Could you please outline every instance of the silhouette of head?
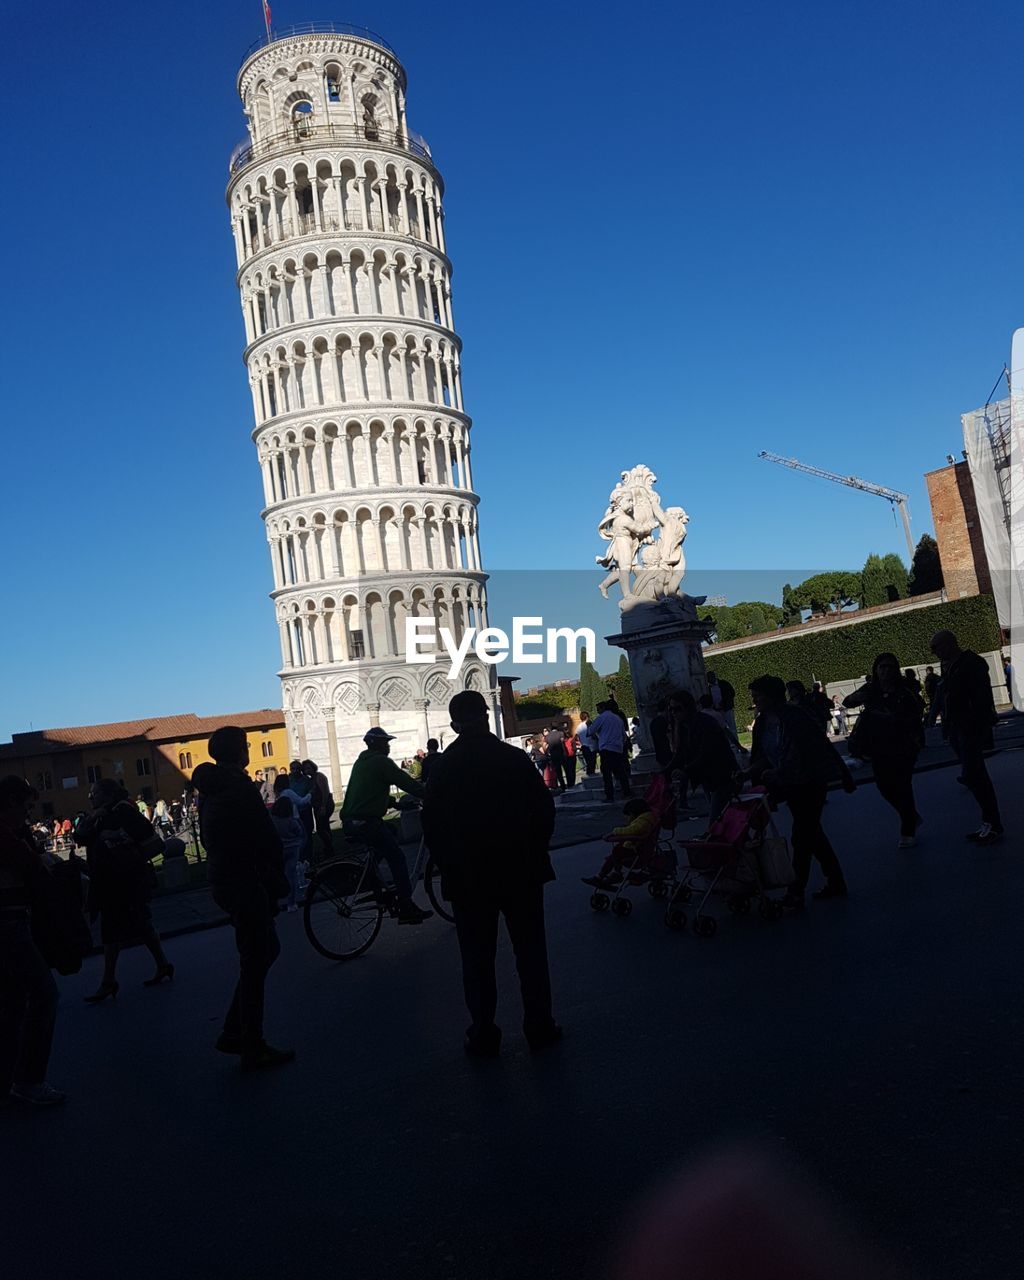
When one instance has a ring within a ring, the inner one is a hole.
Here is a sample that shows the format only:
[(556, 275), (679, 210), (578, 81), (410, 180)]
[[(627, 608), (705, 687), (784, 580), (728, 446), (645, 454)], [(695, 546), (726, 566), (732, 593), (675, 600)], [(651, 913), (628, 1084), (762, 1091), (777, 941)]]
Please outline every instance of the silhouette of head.
[(429, 738), (426, 743), (427, 751), (432, 753), (439, 751), (439, 741), (434, 738)]
[[(115, 779), (104, 778), (98, 780), (91, 785), (89, 792), (89, 802), (95, 810), (107, 805), (130, 799), (129, 792), (119, 783)], [(139, 799), (143, 799), (140, 794)]]
[(956, 658), (961, 651), (958, 641), (952, 631), (946, 630), (940, 630), (933, 634), (930, 643), (930, 649), (941, 662), (949, 662)]
[(369, 750), (389, 754), (390, 750), (390, 742), (394, 739), (383, 728), (376, 726), (368, 730), (364, 736), (363, 740)]
[(0, 780), (0, 824), (12, 830), (22, 826), (28, 821), (30, 809), (38, 796), (36, 790), (23, 778), (17, 775), (8, 775)]
[(243, 767), (249, 763), (249, 751), (246, 731), (239, 727), (230, 725), (221, 727), (211, 735), (208, 745), (209, 754), (217, 763)]
[(448, 709), (452, 728), (457, 734), (470, 733), (489, 733), (489, 712), (488, 705), (482, 694), (475, 690), (463, 690), (451, 699)]
[(785, 702), (788, 687), (779, 676), (764, 675), (757, 678), (748, 686), (756, 709), (760, 711), (766, 709), (780, 706)]

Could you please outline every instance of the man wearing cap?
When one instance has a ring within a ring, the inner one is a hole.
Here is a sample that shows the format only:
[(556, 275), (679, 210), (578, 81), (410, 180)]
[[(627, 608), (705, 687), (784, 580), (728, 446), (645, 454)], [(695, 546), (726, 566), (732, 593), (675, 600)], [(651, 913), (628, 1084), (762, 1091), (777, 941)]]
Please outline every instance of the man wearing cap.
[(442, 874), (442, 893), (452, 904), (462, 959), (464, 996), (472, 1020), (464, 1043), (468, 1055), (493, 1058), (500, 1052), (501, 1030), (496, 1024), (497, 994), (495, 967), (499, 920), (503, 915), (513, 947), (522, 995), (524, 1033), (532, 1050), (540, 1050), (561, 1039), (561, 1029), (553, 1019), (543, 906), (544, 885), (555, 878), (548, 850), (554, 823), (554, 803), (528, 755), (491, 734), (487, 702), (478, 691), (457, 693), (448, 706), (452, 727), (459, 736), (432, 768), (423, 811), (424, 835)]
[(390, 805), (390, 791), (393, 786), (413, 796), (422, 797), (424, 788), (389, 759), (392, 737), (383, 728), (373, 727), (363, 736), (366, 747), (354, 763), (340, 814), (344, 833), (364, 843), (387, 863), (393, 877), (399, 901), (399, 923), (420, 924), (434, 913), (420, 908), (412, 899), (412, 888), (404, 854), (396, 838), (383, 819)]

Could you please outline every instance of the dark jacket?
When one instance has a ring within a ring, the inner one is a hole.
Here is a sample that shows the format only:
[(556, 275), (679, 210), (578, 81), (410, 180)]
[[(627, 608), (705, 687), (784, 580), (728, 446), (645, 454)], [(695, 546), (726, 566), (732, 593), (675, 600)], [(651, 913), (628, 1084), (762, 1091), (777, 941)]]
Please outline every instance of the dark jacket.
[(450, 900), (458, 901), (545, 883), (555, 878), (548, 851), (555, 815), (553, 801), (537, 770), (525, 753), (489, 734), (460, 735), (444, 752), (432, 769), (425, 794), (422, 821), (425, 839), (441, 871), (443, 892)]
[[(774, 770), (776, 775), (772, 789), (783, 792), (790, 787), (806, 785), (824, 785), (837, 780), (846, 781), (850, 779), (849, 769), (833, 745), (803, 708), (792, 704), (784, 704), (770, 712), (760, 714), (754, 722), (750, 774), (756, 782), (766, 770)], [(770, 719), (777, 716), (778, 735), (773, 759), (768, 746), (773, 727)]]
[(126, 794), (122, 799), (105, 805), (83, 818), (73, 832), (75, 843), (85, 847), (89, 884), (89, 911), (92, 915), (99, 911), (116, 913), (124, 908), (148, 901), (154, 888), (155, 875), (144, 847), (156, 834), (152, 824)]
[(853, 754), (862, 754), (875, 762), (912, 763), (923, 744), (923, 702), (908, 684), (900, 679), (892, 693), (885, 693), (870, 680), (845, 698), (843, 704), (845, 708), (863, 707), (862, 712), (855, 725), (850, 748)]
[(198, 792), (200, 836), (207, 853), (208, 880), (214, 888), (235, 889), (260, 885), (273, 903), (290, 892), (283, 870), (282, 845), (269, 812), (261, 799), (258, 787), (240, 767), (207, 763), (195, 768), (192, 780)]
[(678, 748), (668, 766), (668, 772), (679, 770), (692, 783), (705, 784), (713, 789), (724, 786), (738, 769), (726, 732), (712, 716), (699, 712), (690, 719), (680, 721), (678, 729)]
[(48, 871), (27, 827), (20, 832), (13, 832), (0, 825), (0, 911), (9, 912), (27, 913), (33, 902), (46, 892)]
[(951, 742), (968, 742), (983, 749), (990, 749), (993, 744), (992, 728), (997, 719), (988, 664), (975, 651), (963, 650), (953, 661), (944, 673), (942, 686), (943, 698), (942, 712), (943, 722)]

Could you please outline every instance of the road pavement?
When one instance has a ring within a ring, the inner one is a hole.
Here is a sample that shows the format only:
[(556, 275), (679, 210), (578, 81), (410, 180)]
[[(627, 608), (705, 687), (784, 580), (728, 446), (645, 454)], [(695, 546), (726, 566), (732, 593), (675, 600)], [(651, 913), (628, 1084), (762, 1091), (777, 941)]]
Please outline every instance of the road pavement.
[[(465, 1060), (457, 946), (452, 929), (436, 919), (417, 929), (387, 922), (372, 951), (349, 965), (333, 965), (312, 952), (297, 914), (280, 918), (283, 954), (268, 983), (268, 1036), (299, 1051), (295, 1065), (244, 1078), (212, 1045), (235, 975), (231, 932), (220, 928), (176, 938), (167, 948), (178, 970), (173, 984), (144, 991), (150, 960), (141, 949), (124, 954), (119, 1000), (91, 1008), (80, 1000), (98, 982), (99, 960), (61, 984), (63, 999), (50, 1080), (72, 1093), (66, 1108), (40, 1114), (9, 1106), (0, 1116), (5, 1168), (5, 1272), (12, 1276), (145, 1277), (344, 1277), (348, 1280), (495, 1280), (602, 1276), (628, 1206), (675, 1169), (721, 1142), (739, 1138), (800, 1169), (892, 1255), (920, 1275), (951, 1280), (1022, 1275), (1020, 922), (1024, 866), (1012, 833), (1000, 847), (974, 850), (961, 836), (978, 821), (974, 803), (947, 768), (916, 779), (925, 824), (919, 849), (896, 851), (896, 819), (871, 786), (829, 800), (826, 822), (846, 868), (852, 895), (774, 924), (726, 914), (713, 941), (665, 930), (659, 905), (640, 892), (628, 920), (592, 913), (580, 876), (593, 870), (603, 851), (593, 844), (559, 850), (548, 903), (552, 974), (565, 1041), (542, 1055), (530, 1055), (521, 1040), (513, 965), (503, 942), (501, 972), (505, 1052), (495, 1063)], [(1011, 833), (1024, 830), (1024, 754), (1005, 753), (990, 762)]]

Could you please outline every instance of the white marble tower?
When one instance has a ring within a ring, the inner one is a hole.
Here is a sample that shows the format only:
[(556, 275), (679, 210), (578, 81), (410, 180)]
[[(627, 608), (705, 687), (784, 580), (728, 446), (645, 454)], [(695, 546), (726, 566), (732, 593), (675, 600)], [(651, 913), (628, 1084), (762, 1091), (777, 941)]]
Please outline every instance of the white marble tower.
[[(454, 328), (442, 205), (443, 184), (427, 145), (406, 124), (406, 72), (384, 39), (357, 28), (319, 24), (263, 40), (246, 56), (237, 80), (250, 135), (232, 154), (228, 194), (247, 343), (244, 354), (252, 395), (274, 585), (272, 596), (280, 633), (284, 706), (292, 754), (315, 759), (339, 788), (371, 724), (396, 734), (395, 756), (411, 755), (430, 736), (449, 739), (447, 661), (415, 666), (405, 661), (405, 617), (431, 617), (455, 631), (488, 625), (470, 460), (470, 421), (463, 409), (460, 342)], [(459, 687), (478, 688), (495, 707), (493, 670), (471, 658), (460, 674)]]

